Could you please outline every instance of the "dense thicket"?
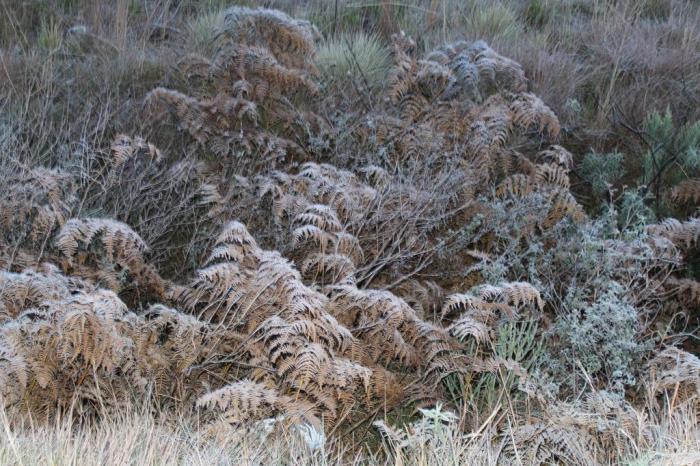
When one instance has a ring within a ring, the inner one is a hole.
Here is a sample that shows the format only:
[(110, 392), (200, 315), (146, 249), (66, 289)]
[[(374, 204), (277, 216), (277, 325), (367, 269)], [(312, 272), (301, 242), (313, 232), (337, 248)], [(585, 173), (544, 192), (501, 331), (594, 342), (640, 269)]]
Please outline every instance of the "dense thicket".
[[(561, 129), (557, 115), (531, 91), (521, 66), (480, 41), (450, 43), (421, 56), (411, 38), (397, 33), (392, 42), (393, 63), (386, 93), (357, 114), (355, 125), (342, 127), (328, 115), (314, 56), (318, 31), (309, 23), (272, 10), (235, 7), (227, 10), (210, 54), (181, 56), (175, 69), (177, 88), (156, 87), (144, 95), (142, 116), (155, 134), (179, 129), (185, 147), (169, 154), (137, 135), (114, 135), (109, 151), (90, 154), (85, 165), (19, 166), (2, 183), (0, 206), (0, 389), (5, 407), (40, 416), (69, 412), (77, 416), (99, 416), (131, 400), (148, 398), (165, 409), (198, 410), (217, 428), (274, 418), (333, 436), (359, 425), (437, 403), (466, 407), (466, 429), (479, 427), (505, 392), (514, 403), (515, 434), (504, 440), (505, 455), (546, 462), (604, 456), (608, 442), (627, 443), (610, 420), (627, 424), (629, 403), (649, 406), (666, 400), (698, 406), (700, 363), (683, 337), (697, 327), (700, 287), (687, 265), (698, 257), (700, 220), (692, 216), (644, 225), (637, 212), (614, 207), (591, 219), (570, 191), (573, 156), (558, 143)], [(698, 204), (697, 187), (691, 179), (673, 189), (674, 200)]]

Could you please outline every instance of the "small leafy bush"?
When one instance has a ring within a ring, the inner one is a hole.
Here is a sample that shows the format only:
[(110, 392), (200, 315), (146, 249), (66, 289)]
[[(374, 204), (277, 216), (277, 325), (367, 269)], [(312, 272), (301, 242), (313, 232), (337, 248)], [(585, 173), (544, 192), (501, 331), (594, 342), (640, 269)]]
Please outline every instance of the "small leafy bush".
[(687, 177), (689, 172), (693, 173), (700, 169), (700, 153), (698, 149), (700, 142), (700, 120), (693, 123), (687, 122), (680, 125), (675, 124), (669, 108), (663, 115), (655, 111), (648, 115), (643, 125), (644, 132), (643, 139), (647, 149), (643, 156), (643, 170), (641, 182), (646, 185), (657, 198), (657, 208), (662, 189), (674, 186)]
[(612, 184), (624, 175), (623, 161), (624, 157), (621, 153), (615, 152), (604, 154), (591, 151), (584, 157), (581, 167), (581, 174), (591, 185), (594, 196), (599, 199), (604, 198)]
[(623, 391), (626, 386), (634, 385), (636, 378), (636, 368), (640, 367), (642, 356), (650, 349), (648, 344), (638, 341), (639, 316), (636, 308), (624, 298), (624, 287), (620, 284), (612, 280), (590, 306), (581, 302), (578, 297), (570, 297), (571, 314), (559, 318), (548, 335), (558, 341), (549, 355), (551, 366), (558, 374), (558, 378), (573, 389), (581, 389), (580, 380), (570, 377), (583, 369), (589, 378), (607, 381), (607, 388), (616, 391)]

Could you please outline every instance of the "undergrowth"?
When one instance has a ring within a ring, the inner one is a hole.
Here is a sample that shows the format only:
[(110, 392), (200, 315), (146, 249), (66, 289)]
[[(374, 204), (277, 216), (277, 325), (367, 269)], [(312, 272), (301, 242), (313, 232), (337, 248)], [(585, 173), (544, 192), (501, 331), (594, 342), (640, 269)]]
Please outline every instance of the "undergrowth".
[(424, 8), (399, 5), (314, 4), (276, 5), (284, 10), (183, 2), (120, 2), (66, 2), (52, 13), (38, 4), (3, 5), (1, 64), (0, 167), (0, 379), (4, 428), (0, 456), (7, 463), (231, 463), (241, 458), (247, 463), (546, 464), (692, 464), (698, 461), (697, 410), (700, 399), (698, 246), (700, 239), (697, 109), (685, 105), (697, 98), (697, 32), (687, 23), (698, 11), (683, 2), (623, 2), (606, 8), (574, 2), (432, 2)]

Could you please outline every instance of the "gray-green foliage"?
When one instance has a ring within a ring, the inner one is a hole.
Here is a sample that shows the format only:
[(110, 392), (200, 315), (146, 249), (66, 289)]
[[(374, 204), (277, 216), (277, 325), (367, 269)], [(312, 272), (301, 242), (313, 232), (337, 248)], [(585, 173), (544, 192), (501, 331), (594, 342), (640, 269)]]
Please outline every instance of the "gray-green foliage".
[(641, 360), (645, 352), (650, 349), (648, 344), (639, 341), (639, 330), (640, 322), (638, 310), (625, 298), (625, 288), (619, 283), (611, 280), (590, 305), (574, 294), (570, 295), (567, 300), (571, 310), (569, 315), (558, 318), (548, 336), (557, 342), (550, 350), (548, 359), (550, 368), (554, 371), (555, 379), (561, 380), (573, 389), (582, 389), (583, 377), (577, 381), (573, 374), (582, 374), (582, 370), (593, 380), (604, 380), (608, 389), (619, 391), (635, 383), (637, 370), (641, 365)]
[(593, 194), (599, 199), (604, 197), (613, 183), (621, 178), (624, 174), (623, 162), (624, 158), (623, 154), (618, 152), (606, 153), (598, 153), (592, 150), (584, 158), (581, 165), (581, 176), (591, 184)]
[(688, 122), (678, 126), (674, 123), (671, 111), (668, 108), (664, 114), (655, 111), (648, 115), (643, 125), (645, 141), (647, 148), (643, 155), (643, 170), (641, 182), (650, 186), (658, 197), (662, 187), (670, 187), (687, 177), (688, 173), (700, 170), (700, 154), (699, 150), (700, 138), (700, 120), (693, 123)]
[(616, 215), (619, 231), (626, 237), (637, 234), (643, 230), (645, 226), (656, 221), (656, 216), (652, 210), (645, 204), (645, 196), (637, 189), (627, 189), (622, 194)]
[[(498, 329), (498, 338), (494, 343), (494, 354), (498, 357), (515, 362), (528, 372), (532, 370), (541, 356), (543, 350), (542, 345), (542, 336), (539, 331), (539, 324), (535, 319), (519, 322), (509, 322), (501, 324)], [(511, 370), (502, 369), (496, 373), (486, 373), (477, 381), (471, 389), (474, 397), (480, 399), (486, 409), (493, 408), (502, 392), (512, 393), (517, 386), (518, 376)]]
[[(483, 348), (471, 338), (464, 342), (467, 346), (467, 352), (476, 357), (484, 357), (483, 351), (491, 352), (494, 356), (518, 365), (529, 373), (538, 365), (544, 351), (542, 335), (538, 319), (525, 320), (503, 322), (496, 328), (496, 339), (491, 344), (491, 348)], [(478, 374), (473, 378), (453, 377), (446, 379), (446, 387), (451, 393), (454, 400), (466, 402), (484, 412), (490, 413), (504, 393), (509, 393), (511, 397), (516, 398), (515, 392), (518, 385), (519, 378), (515, 371), (501, 366), (494, 374), (489, 372)]]
[[(526, 213), (542, 207), (542, 202), (530, 204), (530, 199), (517, 200), (506, 209), (506, 204), (492, 203), (491, 226), (500, 252), (478, 270), (488, 280), (506, 281), (521, 280), (534, 285), (554, 311), (555, 321), (546, 338), (547, 353), (534, 370), (538, 373), (550, 373), (552, 381), (561, 381), (562, 392), (571, 393), (586, 387), (586, 373), (596, 387), (620, 390), (634, 383), (636, 371), (641, 365), (641, 358), (648, 348), (642, 337), (642, 317), (647, 310), (638, 299), (641, 290), (634, 283), (648, 274), (656, 253), (644, 240), (644, 225), (653, 219), (653, 214), (643, 202), (643, 197), (635, 190), (627, 190), (594, 220), (585, 224), (563, 221), (551, 229), (535, 232), (523, 242), (519, 234), (528, 220)], [(538, 201), (538, 196), (532, 196), (532, 201)], [(634, 248), (624, 247), (634, 243)]]

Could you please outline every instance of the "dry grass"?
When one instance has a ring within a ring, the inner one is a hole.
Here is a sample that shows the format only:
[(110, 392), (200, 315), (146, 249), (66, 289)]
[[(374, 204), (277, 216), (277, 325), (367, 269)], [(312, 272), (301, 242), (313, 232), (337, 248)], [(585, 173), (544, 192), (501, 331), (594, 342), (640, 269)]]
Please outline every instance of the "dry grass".
[[(320, 449), (312, 450), (296, 432), (280, 430), (265, 434), (260, 431), (223, 429), (213, 434), (205, 434), (189, 419), (163, 419), (134, 408), (127, 408), (99, 424), (76, 426), (65, 420), (57, 420), (47, 425), (18, 422), (4, 414), (0, 415), (3, 432), (0, 438), (0, 463), (10, 465), (158, 465), (173, 464), (214, 465), (301, 464), (314, 465), (337, 464), (363, 464), (446, 465), (473, 464), (488, 465), (503, 464), (507, 461), (501, 448), (505, 438), (494, 436), (495, 419), (504, 413), (495, 411), (489, 421), (474, 433), (464, 434), (453, 425), (444, 425), (427, 422), (419, 430), (409, 429), (403, 435), (404, 447), (389, 436), (373, 451), (354, 450), (332, 440)], [(631, 451), (619, 452), (612, 463), (639, 466), (646, 465), (691, 466), (700, 462), (700, 445), (697, 414), (690, 406), (676, 408), (671, 414), (653, 414), (648, 418), (640, 417), (640, 425), (620, 427), (618, 435), (638, 438), (637, 432), (644, 432), (645, 439), (635, 444)], [(530, 464), (523, 456), (512, 458), (514, 464)]]

